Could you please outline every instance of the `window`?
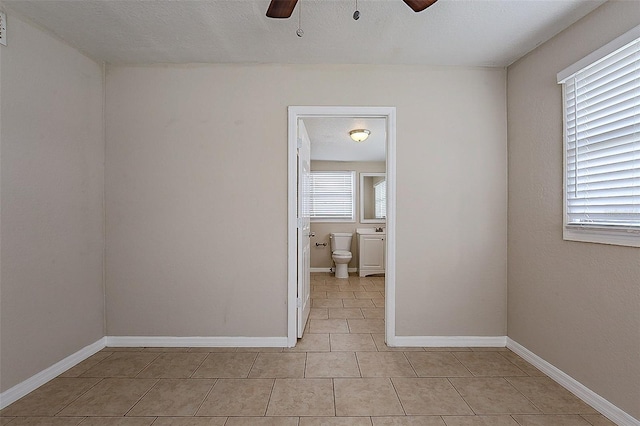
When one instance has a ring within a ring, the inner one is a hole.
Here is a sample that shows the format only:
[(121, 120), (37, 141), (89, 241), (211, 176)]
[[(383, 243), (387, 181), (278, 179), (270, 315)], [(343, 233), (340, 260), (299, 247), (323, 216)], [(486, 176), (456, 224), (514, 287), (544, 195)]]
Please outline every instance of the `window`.
[(351, 171), (312, 171), (310, 174), (310, 216), (312, 221), (346, 221), (351, 222), (355, 221), (355, 172)]
[(375, 219), (386, 219), (386, 181), (384, 180), (379, 182), (374, 185), (374, 192), (375, 214)]
[(558, 74), (558, 80), (563, 89), (565, 172), (564, 179), (564, 239), (640, 247), (640, 26)]

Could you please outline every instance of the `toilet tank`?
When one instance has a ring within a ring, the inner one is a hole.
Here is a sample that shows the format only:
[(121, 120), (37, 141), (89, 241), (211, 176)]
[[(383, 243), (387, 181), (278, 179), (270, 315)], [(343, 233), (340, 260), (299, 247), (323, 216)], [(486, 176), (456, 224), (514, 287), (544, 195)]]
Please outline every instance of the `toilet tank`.
[(338, 250), (351, 251), (352, 233), (331, 233), (331, 252)]

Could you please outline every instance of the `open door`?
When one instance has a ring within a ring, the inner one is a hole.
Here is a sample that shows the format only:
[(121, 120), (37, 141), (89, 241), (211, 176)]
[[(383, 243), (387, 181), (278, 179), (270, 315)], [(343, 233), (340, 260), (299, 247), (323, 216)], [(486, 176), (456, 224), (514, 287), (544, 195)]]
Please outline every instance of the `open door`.
[(297, 252), (298, 256), (297, 269), (297, 337), (301, 338), (303, 334), (310, 312), (310, 239), (313, 235), (310, 230), (310, 141), (306, 130), (303, 121), (298, 119), (298, 147), (297, 151), (298, 167), (298, 219)]

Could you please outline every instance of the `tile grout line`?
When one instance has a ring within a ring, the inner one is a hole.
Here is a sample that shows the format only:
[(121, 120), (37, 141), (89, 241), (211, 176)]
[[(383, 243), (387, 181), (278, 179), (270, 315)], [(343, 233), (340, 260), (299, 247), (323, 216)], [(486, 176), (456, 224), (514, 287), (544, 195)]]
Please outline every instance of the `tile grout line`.
[[(204, 397), (196, 409), (194, 413), (191, 417), (196, 417), (200, 409), (211, 393), (213, 389), (219, 380), (218, 378), (214, 378), (213, 380), (214, 380), (212, 384)], [(193, 380), (197, 380), (199, 379), (195, 379)], [(225, 420), (226, 424), (227, 420)]]
[[(193, 376), (204, 363), (209, 356), (209, 352), (208, 354), (206, 354), (202, 360), (189, 376), (188, 378), (190, 379), (194, 377)], [(187, 352), (190, 353), (192, 352)]]
[(479, 415), (471, 406), (460, 392), (455, 386), (453, 382), (450, 379), (450, 377), (446, 377), (446, 379), (449, 384), (455, 391), (460, 397), (471, 411), (472, 413), (473, 411), (475, 417)]
[[(156, 379), (156, 382), (145, 392), (138, 399), (121, 417), (126, 417), (129, 412), (147, 395), (160, 381), (160, 379)], [(133, 380), (136, 380), (134, 376)], [(142, 380), (147, 380), (145, 379), (139, 379)]]
[[(55, 413), (52, 417), (65, 417), (63, 416), (58, 416), (61, 412), (76, 401), (82, 396), (84, 395), (104, 380), (106, 378), (102, 377), (104, 378), (99, 378), (99, 379), (95, 384), (91, 386), (84, 392), (83, 392), (63, 407)], [(12, 422), (16, 419), (15, 418), (10, 421)], [(79, 378), (81, 377), (76, 377)], [(76, 378), (71, 378), (74, 379)]]
[(394, 383), (392, 378), (390, 377), (388, 378), (387, 378), (390, 382), (403, 411), (405, 416), (407, 416), (408, 415), (396, 388), (395, 383)]

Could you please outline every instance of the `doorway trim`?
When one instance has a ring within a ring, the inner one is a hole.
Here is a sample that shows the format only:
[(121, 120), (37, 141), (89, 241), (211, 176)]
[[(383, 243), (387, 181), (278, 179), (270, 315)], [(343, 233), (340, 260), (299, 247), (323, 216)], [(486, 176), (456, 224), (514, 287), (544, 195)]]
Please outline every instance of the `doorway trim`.
[(396, 151), (396, 107), (361, 107), (327, 106), (288, 106), (288, 250), (287, 297), (287, 347), (295, 346), (297, 339), (296, 319), (297, 299), (297, 127), (298, 119), (310, 117), (377, 117), (386, 119), (386, 153), (387, 199), (386, 246), (385, 288), (385, 341), (390, 346), (395, 346), (396, 337), (395, 332), (396, 251)]

